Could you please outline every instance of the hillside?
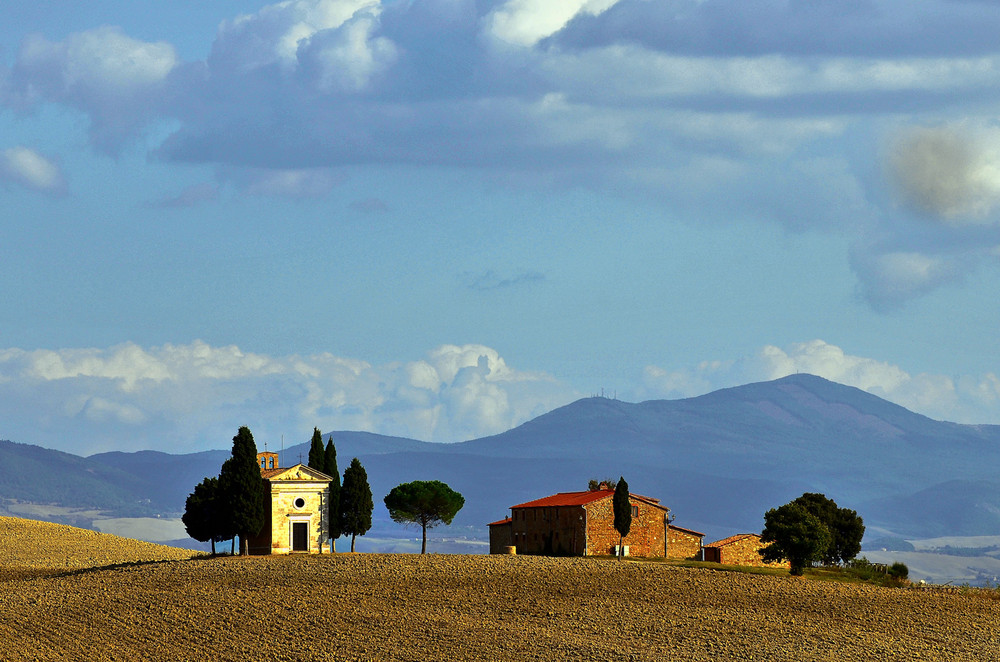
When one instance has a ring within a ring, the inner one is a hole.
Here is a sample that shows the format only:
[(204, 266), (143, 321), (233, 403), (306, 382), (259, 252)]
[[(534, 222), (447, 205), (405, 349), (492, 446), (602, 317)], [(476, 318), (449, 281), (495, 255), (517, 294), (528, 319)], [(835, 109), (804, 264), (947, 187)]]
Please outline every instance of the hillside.
[(183, 559), (190, 558), (194, 552), (106, 534), (69, 526), (14, 517), (0, 517), (0, 580), (6, 581), (41, 575), (57, 574), (117, 564)]
[[(201, 559), (112, 565), (73, 572), (0, 581), (0, 631), (7, 660), (123, 659), (314, 660), (580, 660), (613, 659), (658, 660), (880, 660), (944, 659), (977, 662), (995, 657), (1000, 603), (994, 591), (970, 591), (955, 594), (828, 583), (784, 576), (751, 575), (608, 559), (560, 559), (507, 556), (344, 554), (340, 555)], [(17, 536), (23, 548), (39, 548), (53, 532), (50, 525)], [(77, 553), (93, 559), (107, 553), (86, 539), (75, 538)], [(61, 558), (39, 553), (38, 562), (49, 568)], [(0, 540), (8, 537), (11, 522), (0, 519)]]

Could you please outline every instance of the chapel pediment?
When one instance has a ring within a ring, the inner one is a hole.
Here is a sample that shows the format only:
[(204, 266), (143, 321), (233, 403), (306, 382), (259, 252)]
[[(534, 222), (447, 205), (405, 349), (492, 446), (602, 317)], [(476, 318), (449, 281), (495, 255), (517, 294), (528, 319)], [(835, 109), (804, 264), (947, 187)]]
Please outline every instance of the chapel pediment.
[(268, 480), (273, 481), (315, 481), (328, 482), (332, 480), (332, 477), (308, 466), (300, 464), (297, 464), (291, 467), (267, 470), (262, 470), (262, 476)]

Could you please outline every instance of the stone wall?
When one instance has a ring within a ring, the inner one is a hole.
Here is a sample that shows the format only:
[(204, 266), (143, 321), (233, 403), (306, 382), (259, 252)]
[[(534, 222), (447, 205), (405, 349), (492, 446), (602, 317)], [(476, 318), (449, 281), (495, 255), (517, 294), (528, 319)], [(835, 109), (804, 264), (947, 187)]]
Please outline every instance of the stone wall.
[(583, 555), (585, 538), (584, 509), (580, 506), (552, 506), (532, 508), (517, 508), (512, 510), (511, 539), (510, 544), (515, 546), (519, 554), (560, 555)]
[(513, 544), (512, 539), (512, 522), (508, 521), (505, 523), (494, 523), (489, 526), (489, 541), (491, 554), (501, 554), (505, 553), (505, 548)]
[[(631, 506), (638, 508), (638, 513), (633, 516), (629, 534), (622, 541), (622, 545), (629, 547), (629, 555), (644, 557), (664, 557), (665, 508), (654, 506), (633, 496), (630, 500)], [(614, 526), (613, 499), (611, 495), (606, 498), (587, 504), (587, 555), (612, 555), (619, 542), (619, 535)]]
[(759, 535), (753, 534), (742, 534), (720, 542), (706, 547), (705, 561), (713, 561), (726, 565), (762, 567), (790, 568), (790, 563), (784, 562), (764, 563), (759, 554), (759, 550), (766, 546), (761, 540)]
[(667, 558), (684, 559), (693, 559), (700, 560), (703, 537), (687, 530), (676, 527), (670, 526), (667, 550)]

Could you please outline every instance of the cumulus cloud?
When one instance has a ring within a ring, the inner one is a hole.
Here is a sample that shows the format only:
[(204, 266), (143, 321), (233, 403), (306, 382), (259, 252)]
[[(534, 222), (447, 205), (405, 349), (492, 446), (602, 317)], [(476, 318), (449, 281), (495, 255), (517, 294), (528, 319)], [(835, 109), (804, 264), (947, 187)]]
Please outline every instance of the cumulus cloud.
[(752, 382), (773, 380), (797, 373), (807, 373), (866, 391), (914, 411), (936, 419), (975, 424), (1000, 422), (1000, 379), (992, 372), (976, 375), (951, 376), (924, 373), (912, 374), (899, 366), (880, 360), (849, 354), (839, 347), (818, 339), (781, 348), (771, 345), (765, 346), (752, 355), (735, 360), (708, 362), (692, 368), (665, 369), (657, 366), (647, 366), (644, 375), (644, 397), (691, 397), (714, 390)]
[(0, 437), (84, 454), (97, 451), (155, 449), (181, 453), (225, 446), (234, 429), (249, 424), (260, 441), (305, 438), (310, 428), (362, 430), (447, 443), (500, 432), (574, 399), (577, 394), (548, 375), (512, 369), (494, 349), (479, 345), (444, 345), (415, 361), (376, 366), (364, 361), (325, 354), (275, 357), (245, 352), (234, 346), (218, 347), (197, 343), (146, 348), (130, 343), (106, 349), (0, 350)]
[(3, 150), (0, 154), (0, 181), (5, 181), (17, 184), (30, 189), (46, 193), (59, 195), (65, 193), (67, 186), (64, 174), (58, 164), (54, 161), (25, 146), (16, 146)]
[(95, 145), (105, 150), (116, 151), (129, 139), (136, 136), (150, 118), (160, 111), (168, 77), (179, 63), (174, 47), (164, 42), (148, 43), (131, 38), (116, 27), (102, 27), (72, 35), (56, 44), (39, 35), (28, 35), (23, 41), (10, 77), (8, 88), (8, 103), (21, 108), (30, 108), (40, 103), (51, 102), (66, 104), (88, 113), (91, 121), (91, 137)]
[(548, 2), (544, 0), (507, 0), (487, 17), (487, 22), (491, 35), (508, 43), (524, 46), (530, 46), (562, 29), (569, 21), (579, 14), (598, 15), (614, 5), (619, 0), (564, 0), (560, 2)]
[(1000, 201), (1000, 132), (995, 130), (975, 132), (955, 126), (914, 129), (897, 140), (890, 162), (892, 174), (903, 199), (923, 211), (948, 223), (995, 223), (998, 219), (991, 213)]

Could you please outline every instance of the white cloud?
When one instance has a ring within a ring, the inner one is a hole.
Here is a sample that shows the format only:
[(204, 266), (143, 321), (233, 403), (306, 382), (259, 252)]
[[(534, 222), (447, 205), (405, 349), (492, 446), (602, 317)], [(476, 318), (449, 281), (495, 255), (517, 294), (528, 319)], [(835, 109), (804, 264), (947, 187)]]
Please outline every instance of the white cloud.
[(818, 339), (781, 348), (771, 345), (765, 346), (753, 355), (733, 361), (706, 362), (696, 367), (669, 370), (654, 365), (645, 368), (643, 397), (691, 397), (715, 390), (752, 382), (772, 380), (798, 373), (807, 373), (866, 391), (918, 413), (937, 419), (971, 424), (1000, 423), (1000, 380), (992, 371), (979, 375), (952, 376), (926, 373), (912, 374), (899, 366), (880, 360), (848, 354), (841, 348)]
[(314, 425), (323, 430), (363, 430), (435, 441), (456, 441), (501, 432), (575, 398), (577, 394), (547, 375), (511, 369), (495, 350), (479, 345), (443, 345), (417, 361), (376, 366), (364, 361), (325, 354), (278, 357), (243, 352), (235, 346), (217, 347), (198, 342), (145, 349), (130, 343), (106, 349), (0, 350), (0, 437), (81, 453), (109, 450), (155, 449), (181, 452), (223, 447), (239, 425), (250, 425), (260, 442), (305, 439)]
[(579, 14), (598, 15), (616, 4), (619, 0), (561, 0), (557, 2), (546, 0), (508, 0), (491, 13), (486, 20), (490, 33), (495, 37), (506, 42), (522, 46), (532, 46), (542, 39), (560, 30), (572, 19)]
[(224, 22), (220, 28), (208, 62), (214, 73), (227, 77), (244, 78), (246, 84), (253, 84), (245, 77), (276, 65), (278, 77), (292, 80), (300, 74), (313, 78), (313, 85), (321, 92), (356, 92), (366, 89), (372, 77), (386, 69), (396, 59), (397, 51), (391, 40), (377, 34), (382, 7), (379, 0), (291, 0), (263, 7), (257, 14), (241, 16), (234, 20)]
[(66, 180), (60, 167), (52, 160), (25, 146), (16, 146), (3, 150), (0, 154), (0, 181), (9, 181), (34, 190), (55, 194), (63, 194), (66, 190)]
[(83, 110), (91, 118), (91, 138), (98, 147), (110, 151), (118, 151), (127, 139), (135, 137), (155, 113), (162, 110), (167, 80), (179, 63), (174, 47), (164, 42), (148, 43), (128, 37), (118, 27), (102, 27), (71, 35), (61, 42), (50, 42), (40, 35), (28, 35), (23, 41), (12, 71), (8, 92), (8, 103), (27, 108), (46, 102), (62, 103)]

